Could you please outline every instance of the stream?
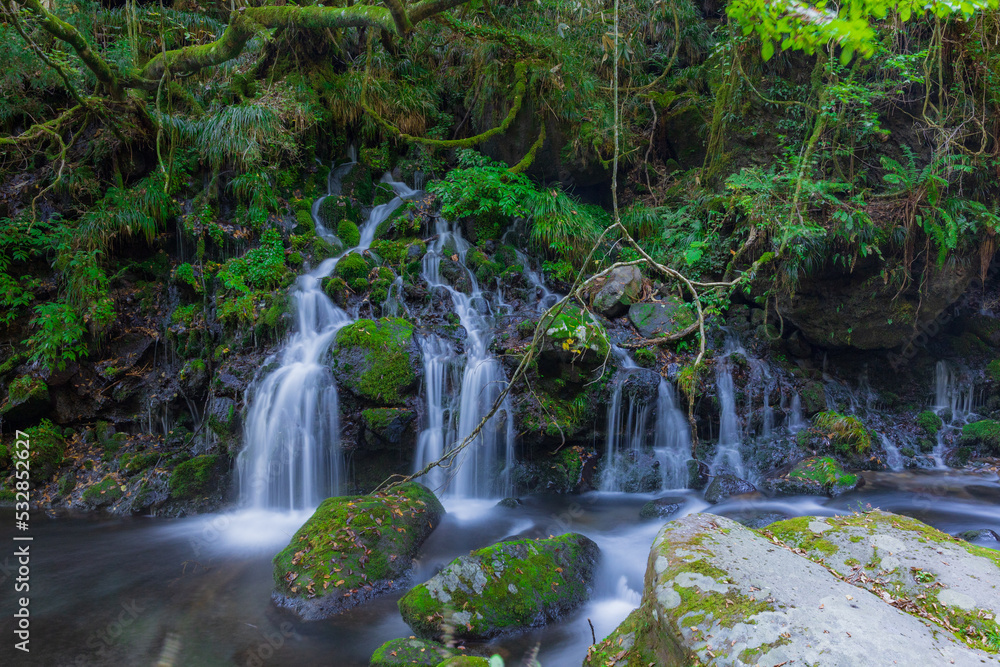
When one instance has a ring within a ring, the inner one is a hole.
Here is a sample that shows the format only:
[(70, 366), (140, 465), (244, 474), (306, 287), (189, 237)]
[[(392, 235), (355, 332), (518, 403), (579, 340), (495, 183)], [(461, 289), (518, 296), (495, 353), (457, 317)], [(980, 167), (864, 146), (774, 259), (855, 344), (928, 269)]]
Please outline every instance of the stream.
[[(371, 653), (386, 640), (412, 635), (395, 608), (403, 589), (321, 622), (302, 622), (271, 604), (272, 576), (270, 560), (311, 513), (307, 510), (248, 510), (173, 519), (35, 515), (32, 522), (31, 599), (32, 640), (29, 665), (332, 665), (350, 667), (367, 665)], [(602, 563), (592, 599), (578, 610), (549, 626), (468, 649), (501, 654), (512, 666), (537, 644), (540, 663), (546, 667), (580, 666), (591, 640), (590, 620), (600, 641), (639, 603), (648, 550), (663, 520), (639, 520), (639, 510), (649, 499), (670, 496), (683, 502), (678, 516), (703, 510), (740, 519), (839, 514), (874, 507), (912, 516), (947, 532), (987, 528), (1000, 532), (1000, 482), (995, 472), (931, 471), (864, 473), (867, 483), (861, 489), (835, 499), (819, 497), (731, 500), (710, 507), (696, 491), (675, 491), (651, 494), (597, 492), (575, 496), (528, 496), (517, 509), (497, 508), (494, 500), (444, 499), (448, 514), (423, 546), (410, 583), (423, 582), (454, 557), (505, 538), (580, 532), (595, 540), (602, 548)], [(13, 512), (7, 508), (0, 511), (5, 543), (10, 544)], [(2, 633), (9, 638), (14, 625), (10, 617), (3, 619)], [(11, 555), (0, 575), (12, 578)]]

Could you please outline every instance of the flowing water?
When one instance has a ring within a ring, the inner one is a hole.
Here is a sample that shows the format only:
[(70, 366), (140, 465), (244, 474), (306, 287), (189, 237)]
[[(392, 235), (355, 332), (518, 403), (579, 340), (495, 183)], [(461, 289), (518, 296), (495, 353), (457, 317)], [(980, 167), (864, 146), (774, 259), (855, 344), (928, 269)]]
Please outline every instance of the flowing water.
[[(339, 260), (351, 252), (364, 252), (371, 244), (377, 227), (407, 198), (417, 193), (402, 183), (392, 182), (387, 173), (382, 180), (390, 185), (398, 195), (391, 201), (373, 208), (361, 227), (359, 244), (334, 258), (326, 259), (315, 269), (300, 276), (292, 293), (296, 314), (296, 326), (273, 362), (278, 366), (258, 379), (251, 390), (244, 428), (244, 448), (238, 457), (238, 486), (242, 503), (252, 508), (303, 509), (315, 508), (325, 497), (339, 494), (344, 478), (344, 463), (340, 448), (339, 402), (336, 383), (325, 361), (337, 332), (353, 321), (353, 317), (334, 304), (322, 289), (322, 280), (332, 274)], [(331, 171), (328, 187), (330, 195), (340, 191), (340, 180), (354, 163), (348, 163)], [(313, 210), (317, 231), (321, 230), (316, 205)]]
[(733, 375), (733, 363), (731, 357), (734, 353), (745, 354), (737, 339), (729, 338), (726, 343), (723, 354), (718, 361), (716, 369), (716, 382), (717, 394), (720, 406), (720, 416), (719, 437), (716, 453), (710, 466), (712, 474), (716, 475), (727, 472), (745, 480), (746, 478), (740, 447), (742, 443), (742, 434), (736, 405)]
[[(399, 591), (322, 622), (301, 622), (274, 607), (269, 598), (273, 586), (270, 559), (284, 545), (309, 514), (257, 510), (174, 519), (144, 518), (33, 518), (32, 575), (32, 645), (31, 665), (151, 665), (164, 653), (176, 653), (175, 665), (327, 665), (363, 667), (376, 647), (388, 640), (413, 634), (396, 611)], [(538, 642), (543, 667), (579, 667), (591, 641), (590, 620), (600, 641), (638, 604), (649, 548), (663, 521), (639, 521), (639, 508), (655, 495), (590, 493), (580, 496), (534, 496), (515, 509), (495, 508), (492, 502), (446, 498), (449, 513), (425, 544), (411, 580), (421, 582), (459, 554), (513, 536), (544, 536), (576, 530), (598, 542), (604, 554), (591, 601), (544, 628), (469, 648), (499, 653), (514, 665)], [(696, 491), (670, 492), (684, 501), (680, 514), (702, 511), (761, 521), (800, 515), (834, 515), (870, 505), (915, 517), (948, 532), (986, 528), (1000, 532), (1000, 482), (996, 473), (972, 474), (946, 470), (864, 474), (868, 483), (860, 490), (838, 498), (732, 499), (710, 508)], [(13, 511), (0, 508), (0, 526), (13, 527)], [(10, 637), (13, 618), (0, 620), (0, 631)]]
[(949, 435), (966, 423), (975, 420), (975, 384), (964, 381), (959, 371), (951, 364), (944, 360), (939, 360), (935, 366), (934, 397), (931, 408), (942, 420), (943, 426), (936, 432), (936, 443), (932, 455), (937, 469), (947, 469), (944, 458)]
[[(439, 390), (428, 385), (426, 425), (421, 434), (415, 464), (418, 470), (444, 452), (472, 436), (505, 387), (507, 379), (502, 366), (489, 350), (494, 325), (493, 304), (465, 263), (468, 246), (458, 228), (438, 218), (435, 237), (423, 259), (423, 277), (432, 290), (442, 290), (447, 293), (466, 335), (463, 356), (443, 353), (440, 345), (425, 342), (422, 348), (425, 368), (432, 368), (443, 379), (446, 365), (465, 363), (459, 390), (446, 393), (454, 397), (458, 405), (448, 406), (443, 388), (434, 400), (430, 394)], [(514, 445), (515, 435), (510, 402), (506, 400), (470, 443), (436, 479), (435, 487), (444, 497), (465, 498), (495, 498), (510, 495), (513, 491), (509, 476), (514, 462)], [(442, 262), (452, 262), (468, 287), (468, 294), (442, 274)], [(453, 437), (444, 415), (446, 411), (459, 415)]]

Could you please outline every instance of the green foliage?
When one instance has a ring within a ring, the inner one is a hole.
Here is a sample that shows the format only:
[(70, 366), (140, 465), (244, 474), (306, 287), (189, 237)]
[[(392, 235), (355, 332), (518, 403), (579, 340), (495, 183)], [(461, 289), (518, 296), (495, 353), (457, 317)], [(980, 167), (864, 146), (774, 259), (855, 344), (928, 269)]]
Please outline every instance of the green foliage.
[(140, 239), (150, 244), (175, 211), (175, 205), (164, 189), (164, 175), (158, 171), (129, 187), (112, 187), (108, 189), (103, 199), (81, 217), (78, 228), (78, 236), (82, 244), (94, 249), (103, 249), (115, 243)]
[(842, 63), (849, 63), (855, 52), (867, 58), (875, 53), (876, 33), (871, 23), (885, 19), (891, 13), (897, 15), (902, 22), (928, 14), (947, 20), (956, 14), (967, 20), (974, 12), (997, 8), (997, 0), (966, 0), (960, 3), (938, 0), (925, 1), (909, 0), (850, 0), (836, 5), (822, 0), (813, 4), (806, 4), (793, 0), (779, 0), (773, 3), (762, 0), (733, 0), (727, 7), (727, 15), (742, 27), (744, 36), (754, 32), (760, 37), (762, 44), (761, 54), (764, 60), (769, 60), (777, 50), (800, 50), (810, 54), (832, 43), (840, 45)]
[(505, 164), (496, 162), (474, 151), (463, 149), (458, 152), (459, 168), (450, 171), (444, 179), (434, 182), (429, 188), (441, 201), (441, 215), (454, 221), (466, 217), (483, 218), (494, 220), (528, 215), (527, 200), (538, 192), (526, 175), (510, 173)]
[(77, 310), (68, 304), (60, 302), (50, 302), (36, 306), (31, 321), (33, 332), (29, 338), (22, 341), (30, 356), (30, 362), (40, 364), (52, 371), (65, 369), (67, 362), (79, 361), (88, 355), (88, 349), (84, 339), (86, 328)]
[(336, 347), (333, 363), (339, 379), (354, 393), (370, 400), (390, 405), (403, 403), (404, 393), (414, 385), (416, 379), (410, 354), (414, 326), (402, 318), (383, 318), (378, 320), (361, 319), (339, 330), (336, 337)]
[(832, 411), (818, 413), (814, 418), (812, 429), (828, 440), (835, 452), (844, 456), (865, 455), (871, 450), (871, 434), (858, 417), (851, 415), (845, 415)]
[(280, 235), (276, 229), (271, 228), (262, 233), (260, 246), (247, 252), (245, 256), (229, 260), (218, 273), (217, 277), (226, 289), (248, 294), (254, 289), (272, 289), (280, 286), (286, 277), (287, 271), (285, 266), (284, 245)]
[(43, 419), (39, 424), (24, 431), (30, 444), (29, 453), (29, 461), (30, 479), (36, 483), (41, 483), (49, 480), (62, 463), (66, 445), (63, 430), (47, 419)]
[(368, 265), (362, 256), (356, 253), (352, 253), (343, 257), (337, 264), (335, 271), (337, 276), (347, 281), (353, 280), (367, 276), (369, 269)]

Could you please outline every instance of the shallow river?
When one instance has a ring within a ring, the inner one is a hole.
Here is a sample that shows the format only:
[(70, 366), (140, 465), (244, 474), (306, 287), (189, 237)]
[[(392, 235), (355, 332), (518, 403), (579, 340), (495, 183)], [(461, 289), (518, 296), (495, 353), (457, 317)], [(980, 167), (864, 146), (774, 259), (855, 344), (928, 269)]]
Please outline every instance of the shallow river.
[[(363, 666), (381, 642), (412, 634), (395, 609), (402, 590), (324, 622), (301, 623), (271, 605), (271, 558), (309, 516), (241, 512), (175, 519), (48, 518), (36, 514), (31, 523), (31, 653), (15, 664), (60, 665), (154, 665), (159, 661), (180, 666), (244, 665)], [(590, 620), (600, 641), (638, 604), (649, 547), (663, 520), (640, 521), (639, 509), (655, 495), (593, 493), (580, 496), (529, 497), (518, 509), (496, 508), (493, 501), (445, 502), (449, 513), (429, 539), (412, 578), (421, 582), (457, 555), (505, 538), (579, 532), (593, 538), (602, 548), (603, 561), (592, 601), (561, 621), (520, 636), (503, 638), (481, 648), (503, 655), (512, 666), (537, 645), (541, 664), (546, 667), (579, 666), (591, 641)], [(727, 502), (711, 507), (695, 492), (670, 492), (658, 495), (683, 498), (682, 514), (704, 511), (740, 518), (765, 515), (830, 515), (873, 507), (913, 516), (947, 532), (987, 528), (1000, 532), (1000, 483), (995, 472), (979, 475), (937, 470), (933, 472), (865, 473), (866, 487), (837, 499), (809, 497)], [(2, 614), (0, 664), (11, 664), (13, 627), (12, 511), (0, 510), (4, 549), (0, 554)]]

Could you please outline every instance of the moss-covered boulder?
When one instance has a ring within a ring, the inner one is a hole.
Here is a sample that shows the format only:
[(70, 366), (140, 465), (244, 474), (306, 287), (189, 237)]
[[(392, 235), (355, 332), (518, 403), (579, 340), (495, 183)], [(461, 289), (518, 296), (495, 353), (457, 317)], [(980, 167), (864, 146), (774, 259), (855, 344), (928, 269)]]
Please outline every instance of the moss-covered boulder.
[(485, 639), (501, 634), (544, 624), (579, 606), (589, 597), (600, 553), (598, 546), (586, 536), (573, 533), (553, 538), (503, 542), (478, 550), (454, 560), (432, 579), (414, 588), (398, 602), (404, 620), (419, 636), (433, 638), (449, 633), (456, 637), (468, 639)]
[(371, 408), (362, 411), (362, 421), (364, 425), (363, 438), (366, 445), (370, 448), (378, 449), (393, 446), (397, 448), (411, 448), (416, 437), (416, 414), (411, 410), (403, 408)]
[(680, 300), (669, 298), (662, 301), (650, 303), (636, 303), (631, 305), (628, 310), (629, 319), (640, 335), (645, 338), (654, 338), (678, 334), (696, 324), (696, 317), (690, 309), (685, 307)]
[(401, 638), (388, 641), (377, 649), (371, 656), (369, 667), (435, 667), (444, 661), (459, 655), (458, 651), (449, 648), (437, 642), (414, 638)]
[(800, 431), (797, 435), (798, 445), (817, 453), (832, 453), (854, 466), (869, 465), (870, 453), (872, 449), (872, 433), (858, 416), (846, 415), (833, 411), (824, 411), (815, 415), (809, 428)]
[(7, 395), (5, 401), (0, 402), (0, 414), (4, 419), (18, 425), (29, 423), (45, 413), (51, 405), (50, 396), (47, 384), (40, 378), (30, 375), (25, 375), (12, 380), (7, 388)]
[(963, 426), (961, 440), (963, 445), (975, 447), (984, 453), (1000, 455), (1000, 422), (991, 420), (981, 420), (976, 422)]
[[(641, 605), (608, 637), (590, 648), (584, 664), (588, 667), (629, 666), (688, 667), (692, 665), (912, 665), (951, 664), (969, 666), (995, 662), (978, 633), (962, 638), (960, 628), (994, 625), (999, 597), (994, 587), (1000, 583), (996, 553), (966, 544), (954, 549), (957, 541), (913, 520), (891, 515), (861, 515), (831, 519), (804, 518), (772, 526), (762, 534), (724, 517), (696, 513), (666, 524), (656, 537), (649, 556)], [(881, 575), (887, 571), (915, 583), (921, 575), (904, 564), (899, 554), (921, 554), (911, 566), (930, 569), (929, 559), (937, 560), (937, 570), (951, 570), (945, 603), (938, 597), (947, 591), (923, 586), (924, 595), (938, 595), (928, 614), (915, 594), (918, 588), (898, 589)], [(950, 629), (927, 616), (951, 617), (957, 602), (969, 603), (972, 611)], [(857, 553), (841, 561), (838, 551), (840, 543), (857, 546)], [(863, 559), (860, 568), (873, 564), (862, 578), (851, 563)], [(842, 528), (843, 540), (828, 536)], [(836, 573), (827, 568), (837, 557)], [(965, 592), (977, 586), (983, 589), (975, 594)]]
[(407, 483), (389, 491), (370, 496), (332, 497), (323, 502), (312, 516), (293, 536), (288, 546), (274, 557), (275, 600), (279, 605), (293, 610), (308, 621), (323, 618), (343, 611), (395, 587), (409, 570), (420, 546), (438, 524), (445, 511), (433, 493), (418, 483)]
[(337, 333), (333, 358), (332, 370), (340, 385), (359, 397), (385, 405), (398, 405), (403, 403), (408, 392), (415, 388), (417, 381), (415, 360), (418, 358), (413, 340), (414, 325), (401, 318), (382, 318), (376, 321), (361, 319), (343, 328)]
[(679, 498), (667, 497), (653, 500), (645, 504), (640, 510), (639, 517), (642, 519), (664, 519), (673, 515), (679, 511), (685, 502), (685, 498)]
[(88, 487), (82, 494), (82, 500), (88, 505), (94, 508), (100, 508), (110, 506), (122, 498), (123, 492), (119, 481), (110, 475), (105, 477), (99, 482)]
[(195, 457), (178, 465), (171, 474), (169, 484), (170, 493), (173, 498), (181, 500), (189, 500), (210, 493), (216, 485), (216, 479), (221, 471), (221, 460), (219, 456), (214, 454)]
[(935, 437), (944, 424), (941, 417), (933, 411), (927, 410), (918, 414), (916, 420), (917, 425), (930, 437)]
[(808, 458), (796, 464), (788, 474), (781, 478), (769, 480), (767, 486), (771, 491), (785, 495), (827, 495), (835, 497), (864, 485), (864, 478), (856, 474), (846, 472), (835, 458), (828, 456)]
[[(544, 322), (544, 337), (539, 354), (539, 369), (542, 374), (559, 378), (566, 382), (581, 383), (592, 380), (592, 371), (604, 365), (610, 353), (610, 346), (606, 331), (602, 325), (594, 320), (578, 306), (568, 303), (564, 307), (562, 311)], [(531, 321), (524, 323), (523, 328), (527, 336), (534, 330)]]

